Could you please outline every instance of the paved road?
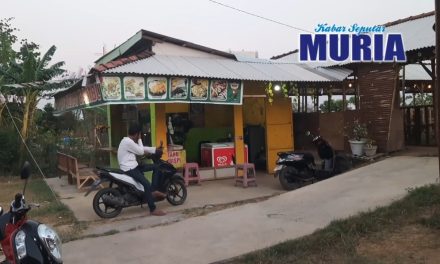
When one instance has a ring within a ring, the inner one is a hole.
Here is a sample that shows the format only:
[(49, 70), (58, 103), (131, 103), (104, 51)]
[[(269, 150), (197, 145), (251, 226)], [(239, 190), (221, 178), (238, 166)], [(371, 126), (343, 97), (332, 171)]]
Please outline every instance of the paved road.
[(204, 216), (192, 218), (169, 225), (108, 236), (75, 241), (65, 244), (63, 248), (65, 263), (156, 263), (209, 263), (232, 257), (276, 244), (285, 240), (301, 237), (325, 226), (334, 219), (344, 218), (362, 211), (389, 204), (393, 201), (402, 197), (407, 193), (406, 189), (436, 182), (438, 175), (438, 157), (393, 157), (324, 181), (275, 197), (263, 202), (223, 210)]

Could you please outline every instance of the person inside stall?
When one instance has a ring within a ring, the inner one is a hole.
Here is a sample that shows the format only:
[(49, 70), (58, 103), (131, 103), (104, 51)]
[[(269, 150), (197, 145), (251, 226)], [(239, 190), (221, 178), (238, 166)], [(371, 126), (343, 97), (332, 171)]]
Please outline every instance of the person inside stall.
[[(136, 159), (136, 155), (153, 154), (161, 154), (162, 150), (161, 148), (151, 147), (144, 147), (141, 138), (141, 127), (136, 122), (129, 125), (128, 136), (122, 139), (118, 148), (117, 156), (120, 168), (122, 170), (128, 175), (143, 185), (145, 192), (145, 196), (151, 215), (162, 216), (166, 214), (165, 212), (156, 208), (154, 197), (163, 199), (167, 196), (164, 193), (157, 191), (161, 175), (154, 164), (143, 164), (139, 165)], [(153, 171), (153, 177), (151, 186), (143, 174), (147, 171)]]

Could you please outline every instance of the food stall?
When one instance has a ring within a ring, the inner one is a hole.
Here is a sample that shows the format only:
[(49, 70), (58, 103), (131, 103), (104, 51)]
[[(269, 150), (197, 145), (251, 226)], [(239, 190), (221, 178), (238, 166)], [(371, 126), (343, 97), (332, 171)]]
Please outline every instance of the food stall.
[[(141, 123), (144, 144), (156, 146), (162, 142), (171, 148), (165, 150), (169, 160), (178, 166), (188, 162), (202, 163), (202, 143), (226, 143), (229, 152), (234, 152), (236, 163), (242, 163), (246, 161), (253, 162), (257, 154), (264, 154), (267, 172), (272, 172), (275, 165), (276, 153), (293, 149), (292, 101), (280, 92), (275, 92), (270, 96), (276, 98), (273, 102), (267, 98), (267, 88), (269, 83), (310, 82), (325, 82), (330, 80), (313, 70), (294, 64), (278, 63), (264, 60), (258, 61), (242, 61), (232, 54), (152, 32), (141, 30), (116, 48), (98, 59), (93, 69), (88, 73), (86, 85), (73, 87), (55, 94), (55, 107), (58, 114), (76, 109), (106, 105), (108, 118), (110, 155), (111, 166), (118, 166), (114, 152), (120, 141), (127, 133), (128, 123), (135, 121)], [(245, 126), (257, 126), (263, 128), (263, 133), (248, 133), (258, 135), (252, 144), (249, 136), (245, 146)], [(216, 149), (216, 145), (211, 145), (211, 164)], [(252, 155), (248, 155), (247, 146)]]

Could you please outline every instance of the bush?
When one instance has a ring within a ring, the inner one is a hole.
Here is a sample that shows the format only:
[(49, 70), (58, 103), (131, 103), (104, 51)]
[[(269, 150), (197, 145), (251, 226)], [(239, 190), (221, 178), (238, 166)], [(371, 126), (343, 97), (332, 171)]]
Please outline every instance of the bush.
[(19, 155), (18, 151), (19, 149), (19, 138), (15, 130), (7, 128), (1, 128), (0, 131), (0, 175), (10, 172), (17, 168), (18, 159)]
[(90, 161), (93, 150), (93, 146), (89, 144), (88, 145), (87, 138), (83, 137), (76, 137), (78, 138), (70, 137), (66, 137), (60, 145), (60, 150), (64, 153), (70, 155), (71, 155), (79, 160), (79, 161), (88, 163)]
[(363, 138), (367, 138), (368, 136), (368, 129), (366, 124), (364, 123), (362, 123), (358, 120), (354, 120), (353, 124), (345, 126), (345, 134), (349, 139), (358, 141), (362, 139)]
[(57, 152), (57, 137), (54, 131), (48, 130), (45, 132), (39, 131), (31, 138), (30, 147), (32, 153), (38, 164), (45, 174), (52, 175), (52, 176), (56, 174), (57, 158), (56, 154)]

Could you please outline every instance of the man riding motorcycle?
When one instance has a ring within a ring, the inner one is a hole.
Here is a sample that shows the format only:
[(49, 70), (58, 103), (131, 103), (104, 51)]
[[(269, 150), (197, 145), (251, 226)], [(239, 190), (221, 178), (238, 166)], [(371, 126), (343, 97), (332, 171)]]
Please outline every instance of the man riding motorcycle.
[[(136, 123), (132, 123), (129, 127), (128, 132), (128, 136), (122, 139), (118, 148), (117, 156), (120, 168), (127, 175), (131, 177), (143, 185), (145, 196), (151, 215), (162, 216), (166, 214), (165, 212), (156, 208), (154, 197), (159, 198), (164, 198), (167, 196), (163, 193), (158, 191), (157, 189), (159, 185), (160, 177), (160, 173), (154, 164), (143, 164), (139, 165), (136, 159), (136, 155), (153, 154), (159, 154), (162, 152), (162, 148), (150, 147), (144, 147), (141, 138), (141, 129), (140, 125)], [(144, 172), (153, 170), (153, 177), (151, 186), (145, 177)]]

